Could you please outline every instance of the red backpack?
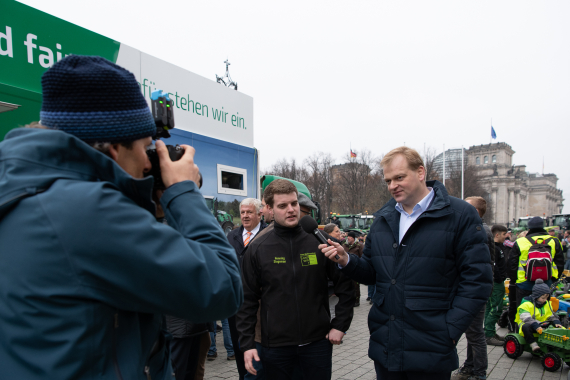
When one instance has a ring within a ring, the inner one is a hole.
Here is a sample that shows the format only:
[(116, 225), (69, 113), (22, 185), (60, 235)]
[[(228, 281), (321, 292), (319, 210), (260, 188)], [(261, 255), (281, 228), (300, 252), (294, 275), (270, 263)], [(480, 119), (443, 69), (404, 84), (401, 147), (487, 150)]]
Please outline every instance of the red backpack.
[[(545, 282), (551, 279), (552, 273), (552, 261), (551, 248), (548, 244), (552, 238), (548, 238), (545, 240), (542, 238), (538, 238), (535, 243), (531, 238), (527, 237), (531, 244), (531, 246), (528, 251), (528, 256), (525, 271), (525, 276), (527, 280), (533, 282), (541, 278)], [(538, 243), (540, 239), (542, 242)]]

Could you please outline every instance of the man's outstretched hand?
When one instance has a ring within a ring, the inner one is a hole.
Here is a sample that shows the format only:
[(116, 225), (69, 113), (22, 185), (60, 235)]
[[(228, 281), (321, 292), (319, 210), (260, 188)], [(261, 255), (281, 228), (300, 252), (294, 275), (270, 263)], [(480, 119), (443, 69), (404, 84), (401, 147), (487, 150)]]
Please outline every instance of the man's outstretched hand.
[(258, 353), (256, 349), (251, 349), (244, 352), (244, 357), (245, 367), (247, 371), (253, 375), (257, 375), (257, 372), (253, 366), (253, 360), (259, 362), (260, 360)]
[[(342, 267), (346, 266), (348, 262), (348, 255), (340, 244), (332, 241), (329, 238), (328, 242), (330, 245), (321, 244), (318, 247), (327, 258), (338, 263)], [(336, 255), (340, 256), (337, 260)]]

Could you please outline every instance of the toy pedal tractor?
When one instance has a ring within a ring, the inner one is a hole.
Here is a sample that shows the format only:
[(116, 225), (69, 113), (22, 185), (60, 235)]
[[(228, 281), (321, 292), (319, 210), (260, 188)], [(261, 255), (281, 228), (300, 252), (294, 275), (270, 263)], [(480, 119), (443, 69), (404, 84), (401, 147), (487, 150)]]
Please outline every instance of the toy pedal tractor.
[(548, 327), (538, 335), (537, 342), (541, 350), (537, 353), (533, 352), (529, 344), (527, 344), (523, 336), (516, 333), (510, 333), (505, 336), (504, 351), (509, 358), (515, 359), (522, 355), (523, 352), (529, 352), (533, 355), (538, 357), (542, 356), (541, 361), (542, 365), (547, 371), (552, 372), (559, 370), (563, 362), (570, 366), (570, 331), (563, 328)]

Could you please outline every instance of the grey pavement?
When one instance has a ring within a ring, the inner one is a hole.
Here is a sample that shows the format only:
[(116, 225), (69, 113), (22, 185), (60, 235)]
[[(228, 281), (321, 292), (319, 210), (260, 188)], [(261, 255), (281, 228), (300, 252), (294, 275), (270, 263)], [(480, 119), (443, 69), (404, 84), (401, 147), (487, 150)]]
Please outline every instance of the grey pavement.
[[(332, 379), (345, 380), (361, 379), (366, 380), (376, 379), (373, 362), (368, 357), (369, 334), (367, 322), (368, 313), (371, 306), (365, 300), (367, 293), (367, 286), (361, 285), (361, 306), (354, 309), (355, 311), (351, 327), (345, 337), (342, 345), (334, 346), (333, 353), (333, 372)], [(489, 365), (486, 379), (493, 380), (567, 380), (569, 367), (565, 364), (560, 371), (553, 373), (544, 370), (539, 359), (535, 358), (529, 353), (524, 353), (516, 360), (510, 359), (505, 355), (502, 347), (488, 346), (488, 357)], [(227, 355), (223, 345), (222, 334), (218, 333), (216, 338), (217, 342), (218, 357), (213, 361), (206, 361), (205, 379), (211, 380), (232, 379), (238, 379), (238, 374), (235, 362), (226, 360)], [(460, 366), (465, 359), (467, 343), (463, 335), (457, 346)], [(331, 299), (331, 309), (338, 300), (334, 295)], [(507, 333), (506, 329), (498, 329), (498, 334), (503, 336)]]

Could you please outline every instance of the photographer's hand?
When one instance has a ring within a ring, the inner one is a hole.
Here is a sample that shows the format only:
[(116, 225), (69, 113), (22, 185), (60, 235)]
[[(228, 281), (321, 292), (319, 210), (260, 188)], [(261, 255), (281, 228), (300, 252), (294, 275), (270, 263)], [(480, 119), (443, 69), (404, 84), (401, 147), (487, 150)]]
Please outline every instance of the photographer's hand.
[(188, 145), (180, 145), (184, 150), (184, 155), (177, 161), (172, 161), (169, 156), (168, 150), (164, 142), (157, 140), (155, 144), (160, 163), (162, 178), (164, 185), (167, 188), (176, 183), (190, 180), (194, 182), (198, 185), (200, 177), (199, 168), (194, 162), (195, 149)]

